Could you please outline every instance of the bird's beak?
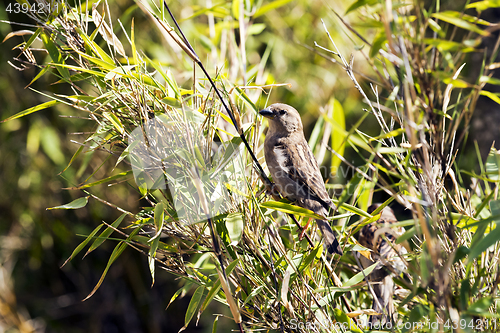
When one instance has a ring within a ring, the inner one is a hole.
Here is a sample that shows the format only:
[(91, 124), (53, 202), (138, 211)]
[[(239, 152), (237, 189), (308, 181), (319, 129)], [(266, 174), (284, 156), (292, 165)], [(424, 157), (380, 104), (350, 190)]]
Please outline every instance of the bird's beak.
[(259, 113), (263, 116), (267, 118), (274, 118), (275, 114), (274, 116), (273, 110), (272, 112), (269, 108), (264, 108), (266, 109), (261, 110)]

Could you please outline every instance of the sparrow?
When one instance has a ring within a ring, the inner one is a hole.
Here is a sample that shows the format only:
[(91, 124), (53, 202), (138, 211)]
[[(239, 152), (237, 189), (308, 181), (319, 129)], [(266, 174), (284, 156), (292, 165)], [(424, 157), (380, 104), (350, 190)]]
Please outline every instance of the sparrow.
[(301, 118), (297, 110), (291, 106), (277, 102), (260, 111), (261, 115), (269, 119), (269, 127), (264, 144), (264, 150), (266, 163), (278, 190), (282, 196), (302, 207), (308, 209), (325, 218), (316, 220), (317, 224), (323, 235), (324, 243), (328, 252), (342, 255), (342, 250), (326, 218), (330, 209), (336, 209), (327, 192), (316, 160), (304, 136)]
[[(361, 265), (364, 269), (376, 263), (375, 269), (367, 276), (372, 286), (376, 298), (373, 300), (372, 309), (381, 315), (374, 315), (370, 316), (369, 322), (373, 324), (395, 323), (394, 312), (393, 297), (395, 290), (395, 285), (392, 277), (401, 273), (407, 268), (401, 256), (407, 253), (405, 248), (400, 244), (396, 244), (397, 237), (401, 236), (404, 232), (404, 228), (394, 226), (398, 221), (390, 207), (384, 207), (381, 211), (381, 216), (377, 221), (366, 225), (361, 229), (357, 236), (359, 243), (372, 251), (370, 259), (358, 253)], [(381, 204), (373, 204), (367, 210), (371, 215)]]

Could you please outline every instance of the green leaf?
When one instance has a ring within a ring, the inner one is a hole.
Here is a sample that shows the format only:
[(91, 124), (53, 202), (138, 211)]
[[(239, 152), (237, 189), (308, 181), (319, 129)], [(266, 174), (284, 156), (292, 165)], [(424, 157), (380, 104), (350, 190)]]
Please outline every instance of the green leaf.
[(266, 27), (266, 24), (253, 24), (248, 28), (247, 33), (250, 35), (257, 35), (261, 33)]
[[(349, 204), (343, 203), (342, 204), (339, 208), (341, 208), (356, 214), (363, 217), (372, 218), (372, 216), (363, 210)], [(340, 203), (338, 202), (340, 201), (336, 199), (332, 199), (332, 203), (333, 202), (336, 204)]]
[[(318, 118), (310, 135), (309, 138), (308, 144), (313, 152), (316, 152), (316, 148), (320, 140), (320, 134), (321, 134), (324, 122), (324, 117), (319, 117), (321, 118)], [(318, 164), (321, 165), (322, 161), (318, 160)]]
[(122, 134), (124, 133), (124, 127), (121, 122), (119, 118), (114, 114), (110, 112), (103, 112), (103, 116), (112, 123), (112, 124), (119, 133)]
[[(346, 132), (345, 116), (343, 108), (340, 102), (337, 99), (333, 98), (329, 100), (329, 105), (333, 110), (332, 117), (332, 121), (338, 125), (333, 127), (331, 133), (331, 148), (341, 156), (345, 155), (344, 154), (346, 138), (347, 137)], [(342, 161), (336, 154), (332, 154), (331, 161), (331, 174), (335, 175)]]
[[(46, 33), (41, 33), (40, 36), (51, 58), (54, 63), (63, 65), (65, 64), (64, 60), (57, 47)], [(69, 71), (67, 68), (61, 67), (57, 67), (57, 69), (62, 76), (66, 81), (69, 81), (70, 75)]]
[(494, 93), (487, 91), (484, 90), (480, 92), (480, 96), (481, 95), (488, 97), (498, 104), (500, 104), (500, 98), (498, 93)]
[(115, 248), (112, 253), (109, 259), (106, 267), (98, 282), (91, 292), (83, 301), (87, 300), (89, 298), (95, 293), (102, 283), (109, 269), (112, 264), (123, 252), (127, 246), (127, 243), (123, 242), (120, 242)]
[(256, 18), (265, 14), (270, 11), (278, 8), (292, 1), (293, 0), (277, 0), (260, 7), (255, 13), (252, 18)]
[(124, 217), (128, 214), (124, 213), (112, 223), (110, 227), (109, 225), (98, 237), (87, 251), (85, 255), (86, 256), (93, 251), (99, 247), (104, 241), (108, 239), (111, 234), (115, 231), (114, 229), (118, 228), (124, 218)]
[(349, 287), (354, 285), (362, 281), (363, 281), (364, 277), (369, 275), (375, 268), (377, 264), (378, 263), (375, 263), (370, 266), (366, 268), (362, 271), (358, 273), (355, 275), (342, 285), (342, 287)]
[(303, 272), (306, 269), (313, 263), (315, 258), (317, 258), (319, 252), (323, 250), (323, 248), (322, 246), (318, 246), (314, 248), (308, 256), (303, 259), (298, 269), (299, 272)]
[(445, 32), (439, 25), (436, 21), (430, 18), (429, 17), (427, 21), (429, 25), (429, 26), (433, 31), (437, 33), (440, 38), (445, 38), (446, 34)]
[(433, 38), (428, 38), (424, 39), (424, 44), (436, 47), (440, 52), (453, 51), (468, 51), (469, 48), (473, 51), (473, 48), (468, 47), (462, 43), (441, 39)]
[(489, 179), (494, 180), (500, 180), (500, 152), (498, 151), (494, 148), (492, 148), (487, 158), (486, 163), (486, 175)]
[(378, 136), (370, 138), (370, 142), (382, 139), (385, 139), (395, 137), (400, 135), (405, 132), (404, 129), (400, 128), (396, 129), (387, 133), (382, 134)]
[(242, 303), (242, 308), (250, 301), (256, 296), (260, 293), (265, 286), (263, 285), (259, 285), (257, 288), (253, 289), (249, 295), (246, 298), (243, 304)]
[[(44, 66), (41, 71), (37, 74), (25, 88), (29, 87), (30, 86), (41, 77), (52, 67), (49, 66)], [(63, 82), (62, 80), (61, 82)]]
[(229, 15), (230, 13), (224, 6), (227, 2), (223, 1), (209, 8), (204, 8), (199, 10), (195, 12), (190, 16), (180, 19), (179, 22), (190, 21), (195, 18), (201, 15), (206, 14), (212, 14), (216, 17), (223, 18)]
[(205, 290), (205, 286), (199, 286), (195, 291), (191, 299), (185, 314), (185, 321), (184, 328), (186, 328), (194, 315), (197, 311), (199, 307), (201, 300)]
[[(77, 27), (75, 28), (78, 34), (84, 41), (87, 46), (91, 48), (94, 53), (100, 56), (103, 61), (104, 59), (104, 63), (107, 63), (112, 68), (107, 68), (110, 70), (115, 67), (115, 63), (113, 59), (100, 47), (92, 40), (87, 36), (85, 32), (80, 29), (80, 28)], [(96, 34), (97, 32), (97, 28), (95, 32)], [(79, 54), (81, 54), (80, 51)]]
[(443, 80), (443, 83), (447, 84), (451, 84), (453, 87), (458, 88), (462, 88), (462, 89), (471, 87), (471, 85), (465, 81), (460, 79), (457, 79), (447, 78)]
[(490, 8), (496, 8), (500, 7), (500, 0), (488, 0), (484, 1), (480, 1), (468, 4), (466, 7), (466, 9), (474, 8), (479, 12), (483, 11)]
[[(26, 43), (23, 48), (23, 52), (27, 50), (32, 44), (40, 34), (43, 30), (42, 28), (38, 28), (32, 35)], [(5, 42), (5, 39), (4, 40)]]
[(156, 233), (154, 237), (150, 239), (151, 245), (150, 245), (148, 261), (151, 275), (152, 279), (152, 285), (154, 285), (155, 279), (155, 263), (156, 253), (159, 246), (160, 237), (163, 229), (164, 221), (164, 206), (162, 202), (156, 204), (154, 211), (154, 222)]
[(130, 171), (122, 172), (120, 173), (106, 178), (95, 182), (75, 187), (66, 188), (69, 189), (74, 190), (79, 189), (83, 189), (91, 187), (115, 180), (121, 180), (126, 179), (129, 175), (133, 173), (133, 170), (128, 170)]
[[(252, 100), (244, 91), (244, 90), (237, 86), (235, 88), (239, 95), (237, 96), (240, 98), (249, 106), (253, 109), (256, 114), (257, 112), (258, 114), (259, 110)], [(230, 121), (229, 121), (230, 123), (232, 122)]]
[(78, 51), (77, 51), (79, 55), (80, 55), (91, 62), (108, 71), (113, 71), (116, 67), (114, 63), (115, 62), (109, 61), (111, 59), (104, 60), (98, 59), (100, 58), (93, 57), (85, 53)]
[(242, 0), (232, 0), (232, 12), (233, 16), (237, 21), (239, 18), (239, 13), (240, 5), (240, 1), (244, 1)]
[(178, 100), (176, 98), (170, 97), (167, 96), (167, 97), (162, 98), (161, 101), (166, 104), (173, 107), (180, 108), (182, 105), (182, 103)]
[(380, 146), (375, 149), (375, 151), (381, 154), (390, 154), (403, 153), (407, 151), (408, 151), (408, 149), (400, 147), (384, 147)]
[(29, 108), (14, 115), (1, 121), (0, 122), (1, 123), (11, 120), (19, 118), (30, 114), (39, 111), (53, 106), (60, 103), (59, 101), (54, 100), (52, 101), (46, 102), (33, 107)]
[(59, 174), (59, 175), (66, 171), (72, 164), (75, 160), (78, 157), (85, 147), (86, 146), (81, 145), (73, 155), (68, 164)]
[(357, 0), (352, 4), (350, 5), (345, 14), (347, 14), (352, 11), (353, 11), (365, 5), (370, 6), (374, 5), (378, 3), (378, 0)]
[(370, 58), (372, 58), (378, 55), (379, 51), (383, 46), (387, 40), (384, 29), (380, 29), (377, 33), (372, 43), (372, 46), (369, 54)]
[[(470, 249), (470, 253), (468, 257), (468, 263), (469, 263), (490, 247), (500, 241), (500, 220), (496, 219), (496, 225), (495, 229), (491, 230), (481, 241), (476, 241)], [(492, 215), (496, 216), (500, 215), (500, 200), (495, 200), (490, 202), (490, 207)]]
[(488, 76), (481, 76), (479, 80), (480, 83), (484, 83), (496, 85), (500, 85), (500, 79)]
[(87, 197), (83, 197), (76, 199), (69, 203), (64, 205), (48, 208), (47, 209), (47, 210), (60, 209), (78, 209), (86, 206), (89, 196), (85, 196)]
[[(221, 283), (219, 279), (218, 278), (209, 291), (200, 309), (200, 311), (204, 311), (211, 301), (221, 288)], [(240, 260), (236, 259), (228, 265), (225, 271), (226, 271), (226, 275), (229, 276), (232, 272)]]
[(424, 316), (426, 312), (424, 307), (420, 304), (418, 304), (412, 309), (409, 315), (408, 322), (413, 323), (418, 323), (423, 322), (422, 319)]
[(295, 206), (291, 204), (280, 201), (268, 201), (259, 205), (264, 208), (277, 210), (285, 213), (297, 215), (302, 217), (318, 219), (324, 219), (324, 217), (317, 214), (307, 209), (301, 207)]
[(480, 315), (478, 316), (486, 315), (490, 314), (488, 310), (491, 305), (492, 305), (494, 300), (493, 297), (483, 297), (478, 300), (472, 304), (471, 304), (467, 310), (467, 313), (474, 315)]
[(83, 242), (78, 245), (72, 253), (70, 257), (65, 261), (61, 267), (62, 268), (79, 253), (89, 242), (101, 228), (102, 228), (103, 224), (101, 224), (97, 226), (92, 232)]
[(483, 19), (481, 19), (477, 16), (476, 15), (472, 16), (473, 15), (464, 14), (463, 12), (453, 11), (445, 11), (440, 13), (443, 14), (466, 21), (473, 24), (479, 24), (489, 26), (493, 25), (491, 23)]
[(166, 308), (169, 309), (167, 308), (171, 305), (170, 304), (174, 302), (180, 294), (184, 291), (184, 287), (183, 287), (179, 289), (178, 289), (171, 298)]
[(40, 135), (41, 143), (44, 152), (55, 164), (59, 165), (65, 162), (64, 161), (65, 157), (61, 150), (60, 138), (59, 138), (58, 134), (54, 128), (50, 126), (46, 126), (42, 128)]
[(488, 36), (489, 32), (482, 30), (475, 25), (460, 17), (460, 13), (449, 11), (444, 11), (446, 12), (435, 13), (430, 16), (438, 19), (456, 26), (463, 29), (471, 31), (483, 36)]
[(405, 241), (409, 239), (415, 235), (416, 231), (415, 227), (412, 227), (396, 239), (396, 244), (400, 244)]
[(217, 315), (214, 320), (212, 329), (212, 333), (217, 333), (217, 328), (218, 320), (219, 316)]
[(237, 245), (241, 239), (243, 231), (244, 225), (243, 217), (241, 213), (231, 213), (226, 217), (225, 221), (227, 230), (228, 230), (229, 237), (231, 241), (231, 245)]

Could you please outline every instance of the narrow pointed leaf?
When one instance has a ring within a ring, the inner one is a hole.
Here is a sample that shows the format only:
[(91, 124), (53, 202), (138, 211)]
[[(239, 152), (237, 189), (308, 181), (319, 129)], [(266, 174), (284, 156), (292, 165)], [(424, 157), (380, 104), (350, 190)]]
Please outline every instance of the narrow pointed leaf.
[(64, 205), (48, 208), (47, 209), (47, 210), (60, 209), (78, 209), (84, 207), (85, 207), (88, 202), (89, 195), (85, 197), (83, 197), (76, 199), (69, 203)]

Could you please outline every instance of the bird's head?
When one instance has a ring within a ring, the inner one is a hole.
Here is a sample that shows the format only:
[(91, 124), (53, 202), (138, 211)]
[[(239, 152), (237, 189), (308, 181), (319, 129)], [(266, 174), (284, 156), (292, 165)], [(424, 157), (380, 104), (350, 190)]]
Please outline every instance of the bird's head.
[(291, 133), (295, 132), (300, 131), (302, 132), (303, 128), (300, 116), (297, 110), (291, 106), (285, 104), (279, 103), (275, 103), (260, 111), (259, 113), (263, 116), (269, 119), (269, 131), (276, 131), (280, 133)]

